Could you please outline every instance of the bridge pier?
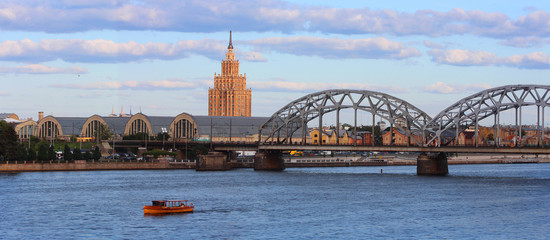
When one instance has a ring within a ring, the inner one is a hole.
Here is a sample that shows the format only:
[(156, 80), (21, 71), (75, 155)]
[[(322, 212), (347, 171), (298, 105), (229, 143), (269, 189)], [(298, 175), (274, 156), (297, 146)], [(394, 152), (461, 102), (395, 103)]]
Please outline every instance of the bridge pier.
[(199, 159), (197, 160), (196, 167), (196, 171), (223, 171), (231, 169), (231, 167), (228, 161), (227, 160), (227, 155), (223, 153), (219, 152), (209, 152), (208, 154), (204, 155), (199, 155)]
[(280, 151), (264, 151), (260, 152), (257, 152), (254, 158), (254, 170), (264, 170), (277, 171), (281, 171), (285, 169), (284, 160), (282, 157), (282, 152)]
[(425, 153), (420, 154), (417, 159), (417, 175), (425, 175), (440, 176), (444, 176), (448, 174), (448, 169), (447, 154), (442, 152), (436, 155), (429, 155)]

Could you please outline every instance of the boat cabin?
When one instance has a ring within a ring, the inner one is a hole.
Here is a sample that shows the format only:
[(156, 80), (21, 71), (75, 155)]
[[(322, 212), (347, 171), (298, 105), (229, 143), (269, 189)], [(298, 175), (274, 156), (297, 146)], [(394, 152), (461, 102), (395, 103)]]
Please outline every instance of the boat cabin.
[(160, 201), (152, 201), (152, 206), (171, 207), (182, 207), (187, 206), (187, 200), (162, 200)]

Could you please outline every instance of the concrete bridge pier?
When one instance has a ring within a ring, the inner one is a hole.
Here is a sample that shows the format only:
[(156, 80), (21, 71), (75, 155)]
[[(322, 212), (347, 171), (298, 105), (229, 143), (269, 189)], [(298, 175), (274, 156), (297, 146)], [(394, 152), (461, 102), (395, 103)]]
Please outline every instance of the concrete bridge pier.
[(209, 152), (208, 154), (204, 155), (199, 155), (199, 159), (197, 160), (196, 167), (196, 171), (223, 171), (231, 169), (231, 167), (228, 161), (227, 162), (228, 157), (227, 155), (221, 152)]
[(420, 154), (417, 159), (417, 175), (444, 176), (448, 174), (448, 169), (447, 154), (442, 152), (436, 155), (429, 155), (425, 153)]
[(254, 158), (254, 170), (262, 170), (277, 171), (281, 171), (285, 169), (284, 160), (282, 157), (282, 152), (280, 151), (264, 151), (256, 153), (256, 154)]

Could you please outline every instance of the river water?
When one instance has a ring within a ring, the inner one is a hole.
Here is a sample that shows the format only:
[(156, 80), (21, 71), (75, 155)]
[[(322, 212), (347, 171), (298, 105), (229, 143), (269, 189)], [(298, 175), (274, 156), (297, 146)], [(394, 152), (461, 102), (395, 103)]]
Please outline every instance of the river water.
[[(550, 235), (550, 164), (511, 164), (506, 165), (450, 165), (448, 177), (434, 177), (416, 176), (416, 166), (319, 168), (290, 168), (280, 172), (265, 172), (248, 169), (239, 169), (223, 172), (197, 172), (193, 170), (54, 172), (38, 172), (10, 174), (0, 173), (0, 239), (264, 239), (377, 239), (548, 239)], [(190, 199), (195, 205), (195, 213), (158, 216), (144, 216), (142, 207), (160, 199)]]

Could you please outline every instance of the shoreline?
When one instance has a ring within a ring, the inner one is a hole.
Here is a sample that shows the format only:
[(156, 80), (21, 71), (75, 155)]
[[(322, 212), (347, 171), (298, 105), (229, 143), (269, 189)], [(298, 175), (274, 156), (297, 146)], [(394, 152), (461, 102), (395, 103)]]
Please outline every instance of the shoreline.
[[(54, 162), (40, 163), (36, 162), (28, 163), (7, 163), (5, 162), (0, 164), (0, 173), (35, 172), (62, 171), (93, 171), (116, 170), (164, 170), (187, 169), (195, 169), (195, 162), (170, 162), (166, 160), (157, 160), (159, 161), (141, 162), (88, 162), (84, 161), (66, 162)], [(285, 160), (285, 168), (314, 167), (345, 167), (368, 166), (409, 166), (416, 165), (416, 159), (397, 157), (373, 159), (354, 157), (356, 158), (307, 158), (299, 159), (301, 162)], [(455, 157), (448, 157), (448, 165), (471, 164), (519, 164), (550, 163), (550, 156), (518, 155), (508, 156), (504, 155), (500, 156), (491, 155), (466, 155)], [(238, 162), (230, 162), (231, 168), (253, 168), (253, 162)]]

